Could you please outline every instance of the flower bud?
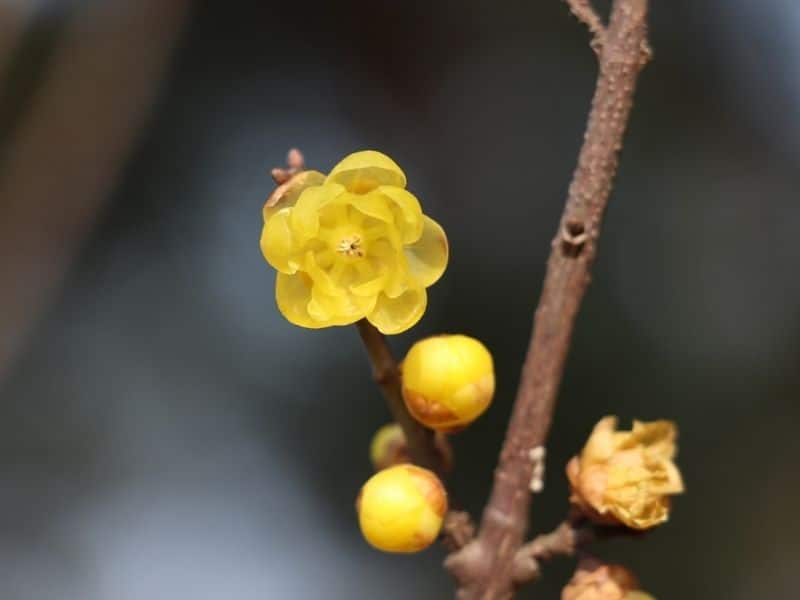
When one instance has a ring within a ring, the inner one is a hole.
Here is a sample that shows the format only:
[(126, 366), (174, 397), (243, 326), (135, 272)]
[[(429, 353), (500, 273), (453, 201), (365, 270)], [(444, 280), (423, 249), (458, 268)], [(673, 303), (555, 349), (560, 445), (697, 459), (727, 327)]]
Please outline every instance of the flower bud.
[(675, 441), (677, 434), (675, 424), (669, 421), (640, 422), (635, 420), (631, 431), (616, 431), (617, 421), (616, 417), (604, 417), (595, 427), (580, 455), (572, 458), (566, 467), (572, 493), (570, 500), (587, 517), (599, 524), (622, 525), (639, 530), (648, 529), (666, 521), (669, 515), (671, 495), (682, 493), (684, 489), (681, 475), (673, 460), (676, 453)]
[(380, 550), (397, 553), (412, 553), (422, 550), (434, 542), (439, 535), (447, 509), (447, 495), (442, 483), (434, 473), (413, 465), (398, 465), (381, 471), (371, 477), (362, 488), (356, 503), (361, 531), (368, 543)]
[(581, 562), (572, 578), (562, 592), (561, 600), (654, 600), (651, 596), (639, 590), (639, 585), (635, 576), (627, 569), (620, 565), (605, 564), (593, 559), (588, 559)]
[(370, 459), (376, 471), (381, 470), (396, 465), (410, 462), (406, 440), (401, 427), (398, 423), (390, 423), (381, 427), (375, 434), (372, 439), (370, 446)]
[(439, 335), (422, 340), (413, 345), (402, 364), (402, 392), (407, 407), (412, 416), (426, 426), (439, 431), (450, 432), (460, 430), (477, 418), (487, 409), (493, 397), (495, 386), (494, 368), (491, 354), (483, 344), (474, 338), (462, 335)]

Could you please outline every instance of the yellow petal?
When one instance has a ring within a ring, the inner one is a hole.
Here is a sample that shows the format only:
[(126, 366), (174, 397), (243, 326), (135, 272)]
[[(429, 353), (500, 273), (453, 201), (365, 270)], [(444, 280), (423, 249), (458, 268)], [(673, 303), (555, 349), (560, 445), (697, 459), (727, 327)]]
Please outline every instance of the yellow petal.
[(427, 216), (423, 215), (424, 226), (421, 237), (414, 243), (404, 248), (410, 274), (420, 286), (428, 287), (437, 281), (442, 275), (447, 265), (449, 251), (447, 238), (441, 226), (435, 221)]
[(342, 304), (349, 301), (325, 295), (313, 283), (306, 273), (300, 272), (290, 275), (278, 272), (276, 282), (276, 299), (279, 310), (287, 320), (294, 324), (302, 327), (315, 329), (339, 325), (348, 325), (364, 317), (374, 304), (367, 304), (363, 307), (348, 311), (342, 311)]
[(387, 223), (392, 223), (394, 219), (394, 215), (388, 204), (386, 197), (380, 194), (371, 193), (367, 194), (348, 194), (345, 200), (363, 214)]
[(309, 187), (322, 185), (325, 180), (325, 175), (317, 171), (303, 171), (293, 176), (290, 180), (277, 187), (267, 200), (263, 208), (262, 214), (265, 223), (276, 213), (281, 209), (294, 206), (302, 192)]
[(632, 437), (635, 443), (643, 444), (651, 455), (655, 455), (670, 459), (674, 457), (676, 451), (675, 444), (675, 440), (677, 436), (677, 429), (674, 423), (668, 420), (659, 420), (650, 422), (634, 421), (632, 432)]
[(403, 332), (417, 323), (425, 312), (427, 301), (427, 295), (424, 288), (418, 288), (409, 290), (395, 298), (389, 298), (386, 294), (382, 293), (378, 296), (376, 305), (371, 313), (367, 315), (368, 320), (384, 334), (395, 334)]
[(319, 210), (345, 192), (343, 187), (335, 184), (306, 188), (301, 194), (292, 210), (290, 223), (297, 237), (302, 241), (306, 241), (316, 236), (319, 230)]
[(302, 272), (289, 275), (279, 272), (276, 281), (276, 299), (279, 310), (289, 322), (302, 327), (315, 329), (329, 326), (334, 323), (322, 321), (315, 319), (309, 314), (308, 307), (311, 300), (312, 283), (310, 278)]
[(308, 313), (316, 320), (335, 325), (344, 325), (351, 324), (365, 317), (374, 307), (377, 299), (375, 296), (369, 297), (361, 297), (348, 294), (340, 295), (327, 295), (319, 286), (313, 285), (311, 293), (311, 300), (308, 306)]
[(380, 186), (376, 191), (390, 199), (396, 215), (396, 222), (402, 233), (403, 243), (408, 244), (412, 243), (418, 240), (423, 232), (423, 217), (421, 207), (417, 198), (409, 192), (399, 187), (389, 186)]
[(388, 273), (386, 270), (379, 272), (375, 272), (375, 275), (371, 278), (365, 279), (349, 286), (350, 292), (358, 296), (371, 297), (376, 296), (384, 289), (389, 278)]
[(305, 256), (303, 267), (311, 278), (314, 287), (320, 289), (323, 293), (333, 296), (341, 296), (346, 294), (346, 290), (337, 284), (326, 271), (319, 267), (313, 252), (308, 251)]
[(300, 248), (292, 232), (289, 221), (290, 209), (285, 208), (275, 214), (263, 226), (260, 244), (262, 252), (266, 260), (278, 271), (288, 274), (296, 273), (298, 267), (296, 255)]
[(370, 251), (370, 256), (379, 266), (379, 270), (387, 272), (387, 278), (383, 288), (384, 294), (390, 298), (396, 298), (402, 294), (408, 289), (409, 273), (408, 261), (405, 254), (387, 239), (381, 239), (372, 244)]
[(615, 450), (614, 440), (614, 436), (617, 425), (617, 418), (612, 416), (606, 416), (596, 424), (581, 454), (581, 462), (583, 466), (587, 466), (598, 463), (607, 461), (613, 454)]
[(387, 156), (379, 152), (367, 150), (354, 153), (348, 156), (335, 166), (326, 179), (326, 183), (338, 183), (344, 186), (348, 191), (359, 194), (366, 193), (381, 185), (388, 185), (404, 188), (406, 184), (406, 178), (403, 172), (397, 164)]

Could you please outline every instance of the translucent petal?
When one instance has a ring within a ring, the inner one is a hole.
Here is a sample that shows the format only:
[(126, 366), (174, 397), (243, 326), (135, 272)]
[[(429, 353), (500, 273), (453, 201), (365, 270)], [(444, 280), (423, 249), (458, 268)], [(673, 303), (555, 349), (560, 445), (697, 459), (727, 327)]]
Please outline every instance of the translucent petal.
[(348, 194), (345, 197), (346, 201), (363, 214), (390, 224), (394, 222), (394, 214), (390, 208), (389, 202), (383, 194), (370, 193), (368, 194)]
[(303, 265), (304, 269), (311, 278), (314, 286), (327, 295), (334, 296), (342, 296), (346, 294), (346, 290), (339, 286), (329, 274), (319, 266), (313, 253), (309, 251), (306, 253)]
[(320, 225), (319, 213), (321, 208), (327, 205), (344, 192), (344, 188), (339, 185), (333, 184), (307, 188), (301, 194), (291, 212), (291, 225), (296, 236), (303, 241), (310, 239), (317, 235)]
[(277, 188), (267, 200), (263, 208), (262, 215), (265, 223), (276, 213), (281, 209), (294, 206), (302, 192), (309, 187), (322, 185), (325, 180), (325, 175), (317, 171), (303, 171), (295, 175), (288, 181)]
[(339, 296), (327, 295), (319, 286), (313, 285), (311, 295), (311, 300), (308, 306), (309, 314), (315, 319), (337, 325), (350, 324), (365, 317), (374, 307), (376, 300), (375, 296), (367, 298), (346, 294)]
[(296, 253), (301, 249), (292, 232), (289, 221), (290, 209), (286, 208), (277, 213), (264, 225), (260, 242), (261, 250), (267, 262), (280, 272), (291, 274), (297, 272)]
[(279, 310), (289, 322), (302, 327), (315, 329), (330, 326), (334, 323), (315, 319), (309, 314), (308, 307), (311, 300), (312, 282), (306, 274), (301, 272), (290, 275), (278, 272), (276, 282), (276, 299)]
[(424, 227), (420, 238), (414, 243), (404, 248), (407, 261), (409, 272), (418, 284), (427, 287), (436, 282), (443, 274), (447, 265), (449, 252), (448, 242), (445, 234), (439, 223), (423, 214)]
[(390, 298), (382, 293), (378, 297), (374, 309), (367, 316), (368, 320), (384, 334), (398, 334), (408, 329), (417, 323), (425, 312), (427, 301), (427, 295), (424, 288), (417, 288), (408, 290), (396, 298)]
[(395, 162), (387, 156), (379, 152), (369, 150), (354, 153), (348, 156), (335, 166), (326, 179), (326, 183), (338, 183), (344, 186), (348, 191), (359, 194), (366, 193), (381, 185), (388, 185), (404, 188), (406, 184), (405, 174)]
[(384, 271), (376, 274), (373, 278), (367, 280), (350, 286), (350, 292), (358, 296), (371, 297), (377, 296), (384, 288), (388, 280), (388, 273)]
[(418, 240), (423, 231), (423, 216), (421, 207), (417, 198), (409, 192), (399, 187), (389, 186), (381, 186), (375, 191), (385, 196), (390, 200), (398, 218), (396, 219), (397, 225), (401, 231), (403, 243), (409, 244)]
[(387, 272), (387, 278), (383, 290), (384, 294), (391, 298), (395, 298), (401, 295), (408, 289), (409, 271), (408, 262), (404, 253), (396, 247), (387, 239), (380, 239), (372, 244), (369, 251), (370, 257), (378, 264), (378, 269)]

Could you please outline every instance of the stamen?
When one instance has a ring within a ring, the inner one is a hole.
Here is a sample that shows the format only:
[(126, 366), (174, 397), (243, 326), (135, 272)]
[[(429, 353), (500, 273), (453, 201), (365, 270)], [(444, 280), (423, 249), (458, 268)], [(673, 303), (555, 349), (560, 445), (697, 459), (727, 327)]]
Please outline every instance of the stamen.
[(350, 236), (340, 240), (337, 246), (337, 251), (342, 254), (352, 257), (364, 257), (364, 251), (362, 245), (362, 240), (360, 236), (356, 234)]

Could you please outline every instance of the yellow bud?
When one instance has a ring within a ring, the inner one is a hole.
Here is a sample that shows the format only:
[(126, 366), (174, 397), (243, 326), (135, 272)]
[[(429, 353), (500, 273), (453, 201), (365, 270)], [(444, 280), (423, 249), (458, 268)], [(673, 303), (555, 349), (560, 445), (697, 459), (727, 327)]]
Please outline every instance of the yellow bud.
[(411, 553), (419, 551), (431, 545), (438, 537), (447, 509), (447, 495), (442, 483), (434, 473), (413, 465), (398, 465), (381, 471), (370, 478), (362, 488), (356, 503), (361, 531), (368, 543), (380, 550), (397, 553)]
[(403, 362), (402, 391), (407, 408), (414, 418), (430, 428), (440, 431), (457, 431), (469, 424), (487, 409), (493, 397), (495, 386), (494, 368), (491, 354), (479, 340), (463, 335), (439, 335), (422, 340), (413, 345)]
[(398, 423), (391, 423), (381, 427), (375, 434), (372, 439), (370, 446), (370, 459), (375, 469), (380, 470), (396, 465), (410, 462), (406, 440), (401, 427)]

